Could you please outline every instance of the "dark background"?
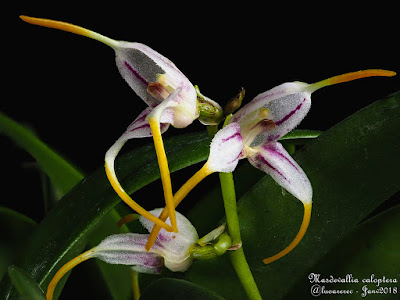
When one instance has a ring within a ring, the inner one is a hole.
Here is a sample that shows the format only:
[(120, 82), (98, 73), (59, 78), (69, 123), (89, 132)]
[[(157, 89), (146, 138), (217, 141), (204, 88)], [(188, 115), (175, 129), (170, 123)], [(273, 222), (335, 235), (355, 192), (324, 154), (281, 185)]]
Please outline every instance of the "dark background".
[[(65, 21), (82, 26), (115, 39), (142, 42), (172, 60), (193, 83), (199, 85), (202, 93), (222, 104), (236, 94), (242, 86), (246, 89), (245, 104), (258, 94), (284, 82), (298, 80), (311, 83), (342, 73), (370, 68), (390, 69), (399, 72), (398, 24), (391, 15), (392, 8), (362, 7), (350, 12), (347, 6), (307, 7), (302, 3), (298, 7), (288, 3), (278, 6), (260, 2), (257, 6), (244, 3), (224, 5), (184, 2), (175, 4), (167, 2), (137, 2), (88, 5), (56, 1), (50, 6), (19, 2), (3, 21), (3, 70), (7, 75), (3, 85), (3, 94), (0, 109), (16, 120), (32, 127), (43, 140), (87, 173), (102, 166), (105, 152), (145, 106), (121, 78), (115, 65), (113, 50), (98, 42), (72, 34), (30, 25), (21, 21), (17, 16), (21, 14)], [(312, 110), (299, 128), (324, 130), (374, 101), (400, 89), (400, 79), (374, 78), (327, 88), (314, 93)], [(0, 203), (24, 213), (38, 221), (44, 216), (38, 172), (28, 163), (33, 161), (29, 155), (15, 146), (6, 138), (0, 135), (3, 195), (13, 195), (2, 199)], [(195, 120), (195, 124), (184, 130), (168, 130), (169, 135), (204, 129)], [(126, 150), (152, 141), (148, 139), (128, 142)]]

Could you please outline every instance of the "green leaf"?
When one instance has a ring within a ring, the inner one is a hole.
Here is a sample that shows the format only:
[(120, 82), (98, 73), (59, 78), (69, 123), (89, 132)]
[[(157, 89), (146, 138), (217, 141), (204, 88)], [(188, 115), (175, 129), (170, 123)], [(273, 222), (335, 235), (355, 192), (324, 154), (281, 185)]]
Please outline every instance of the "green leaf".
[(8, 271), (9, 275), (12, 281), (17, 290), (24, 300), (46, 300), (43, 292), (36, 282), (32, 278), (26, 271), (18, 267), (14, 266), (9, 266)]
[(83, 175), (64, 159), (36, 137), (32, 132), (0, 112), (0, 132), (4, 134), (14, 141), (17, 144), (31, 154), (39, 163), (43, 170), (50, 178), (53, 184), (60, 192), (62, 196), (67, 192), (79, 181), (83, 178)]
[(152, 283), (144, 292), (139, 299), (144, 300), (162, 299), (167, 300), (185, 300), (189, 299), (194, 300), (223, 300), (224, 298), (209, 290), (197, 285), (187, 281), (183, 280), (167, 278), (163, 278)]
[[(263, 264), (262, 259), (275, 254), (287, 246), (295, 236), (301, 223), (303, 211), (302, 204), (288, 193), (284, 191), (267, 175), (240, 199), (239, 212), (244, 251), (259, 287), (263, 298), (280, 299), (295, 285), (296, 281), (306, 278), (318, 261), (337, 243), (353, 230), (360, 221), (368, 215), (380, 204), (400, 189), (400, 91), (386, 99), (378, 101), (353, 115), (322, 134), (296, 153), (294, 157), (308, 176), (312, 184), (314, 193), (313, 199), (314, 205), (309, 229), (301, 243), (288, 255), (268, 265)], [(210, 289), (229, 299), (244, 299), (244, 294), (240, 284), (227, 259), (195, 262), (183, 278)], [(308, 291), (311, 286), (305, 285), (301, 287)]]
[[(25, 247), (25, 254), (19, 265), (26, 269), (44, 290), (57, 270), (65, 263), (82, 252), (87, 241), (87, 237), (100, 222), (120, 200), (116, 193), (111, 187), (106, 177), (103, 166), (99, 170), (79, 183), (57, 203), (55, 207), (46, 217), (38, 227)], [(116, 160), (116, 171), (121, 183), (130, 194), (160, 177), (158, 166), (153, 144), (149, 140), (150, 144), (134, 150)], [(199, 133), (172, 138), (165, 142), (166, 153), (170, 161), (169, 165), (171, 172), (204, 160), (208, 157), (210, 140), (205, 133)], [(10, 290), (5, 288), (2, 295), (4, 299), (13, 299), (13, 294), (7, 296)], [(55, 295), (63, 285), (59, 284)]]

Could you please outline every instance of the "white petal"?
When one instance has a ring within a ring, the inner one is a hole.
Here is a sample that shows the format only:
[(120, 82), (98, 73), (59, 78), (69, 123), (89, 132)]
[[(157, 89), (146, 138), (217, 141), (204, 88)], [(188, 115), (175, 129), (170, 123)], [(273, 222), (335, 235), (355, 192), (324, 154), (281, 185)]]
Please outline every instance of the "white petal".
[(208, 160), (208, 164), (209, 168), (215, 172), (223, 172), (228, 173), (233, 172), (237, 165), (239, 160), (240, 155), (243, 149), (243, 141), (241, 136), (240, 127), (239, 123), (233, 123), (226, 126), (217, 132), (212, 141), (210, 147), (210, 152)]
[(311, 203), (312, 199), (312, 189), (311, 184), (307, 176), (301, 168), (295, 161), (286, 151), (280, 143), (267, 143), (263, 145), (257, 146), (248, 158), (252, 165), (268, 174), (280, 185), (290, 193), (304, 203)]

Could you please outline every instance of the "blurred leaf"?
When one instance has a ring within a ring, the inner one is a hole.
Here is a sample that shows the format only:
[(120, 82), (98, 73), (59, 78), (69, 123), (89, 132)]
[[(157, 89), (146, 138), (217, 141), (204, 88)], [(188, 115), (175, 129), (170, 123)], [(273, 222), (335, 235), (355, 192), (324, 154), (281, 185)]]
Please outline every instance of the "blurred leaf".
[[(309, 270), (336, 244), (354, 229), (356, 225), (380, 204), (400, 189), (400, 91), (361, 110), (322, 134), (316, 139), (295, 153), (294, 157), (308, 176), (313, 186), (313, 211), (310, 226), (303, 240), (293, 251), (283, 258), (268, 265), (262, 264), (262, 259), (271, 256), (284, 248), (292, 241), (300, 226), (303, 213), (302, 204), (288, 193), (284, 191), (267, 175), (240, 199), (239, 212), (244, 251), (263, 297), (270, 299), (281, 299), (295, 285), (296, 281), (307, 278)], [(228, 299), (244, 299), (245, 295), (238, 280), (227, 259), (217, 260), (195, 262), (184, 276), (187, 280), (213, 290)], [(311, 285), (300, 286), (308, 291)]]
[(22, 269), (15, 266), (9, 266), (8, 271), (9, 275), (12, 281), (17, 290), (24, 300), (45, 300), (45, 296), (43, 292), (36, 282), (32, 278), (26, 271)]
[(28, 152), (36, 159), (43, 170), (50, 178), (53, 184), (60, 192), (63, 196), (67, 192), (79, 181), (83, 178), (83, 175), (75, 168), (35, 136), (32, 132), (0, 112), (0, 132), (8, 137)]
[(36, 226), (36, 222), (26, 216), (7, 208), (0, 206), (0, 226), (1, 230), (0, 241), (0, 280), (6, 272), (8, 267), (15, 259), (20, 252), (23, 247), (25, 242), (29, 236)]
[(197, 285), (187, 281), (183, 280), (167, 278), (163, 278), (156, 281), (149, 286), (140, 297), (141, 300), (151, 300), (155, 299), (174, 300), (185, 300), (189, 299), (194, 300), (223, 300), (224, 298), (209, 290)]

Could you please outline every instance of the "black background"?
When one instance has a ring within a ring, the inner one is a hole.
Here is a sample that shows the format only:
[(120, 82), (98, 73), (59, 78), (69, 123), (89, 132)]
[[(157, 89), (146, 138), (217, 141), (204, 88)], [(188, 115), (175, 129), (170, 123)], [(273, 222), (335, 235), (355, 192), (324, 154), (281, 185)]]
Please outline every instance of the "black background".
[[(177, 3), (161, 2), (98, 3), (94, 6), (56, 1), (51, 6), (19, 2), (3, 21), (3, 70), (7, 75), (3, 81), (3, 95), (0, 109), (19, 122), (30, 125), (43, 140), (88, 173), (102, 166), (105, 152), (145, 106), (121, 78), (115, 65), (113, 50), (94, 40), (63, 32), (26, 24), (17, 17), (21, 14), (66, 21), (95, 31), (115, 39), (140, 42), (148, 45), (174, 62), (193, 84), (199, 85), (202, 93), (222, 104), (237, 93), (242, 85), (246, 90), (245, 104), (258, 94), (284, 82), (298, 80), (311, 83), (342, 73), (370, 68), (390, 69), (399, 72), (398, 24), (394, 20), (391, 8), (363, 7), (350, 12), (347, 6), (332, 5), (324, 7), (284, 4), (279, 6), (271, 3), (243, 3), (224, 5), (188, 2)], [(394, 78), (372, 78), (327, 88), (313, 94), (312, 110), (299, 128), (325, 130), (365, 106), (399, 89), (400, 81), (398, 76)], [(36, 171), (25, 164), (33, 160), (5, 137), (0, 137), (2, 156), (2, 190), (5, 195), (14, 195), (1, 200), (2, 204), (24, 213), (39, 221), (43, 216), (40, 182)], [(204, 129), (196, 122), (185, 130), (168, 130), (171, 135)], [(138, 140), (127, 143), (128, 149), (152, 140)]]

